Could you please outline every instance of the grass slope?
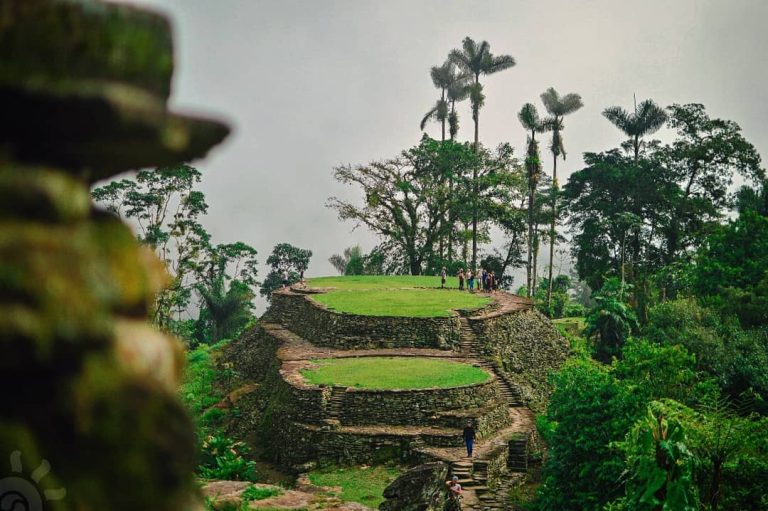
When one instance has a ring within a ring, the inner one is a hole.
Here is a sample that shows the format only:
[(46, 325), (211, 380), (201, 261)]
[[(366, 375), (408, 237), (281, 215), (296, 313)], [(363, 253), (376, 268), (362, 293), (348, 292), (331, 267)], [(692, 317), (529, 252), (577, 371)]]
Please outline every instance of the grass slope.
[[(332, 287), (338, 289), (392, 289), (415, 288), (440, 288), (440, 276), (386, 275), (366, 275), (364, 276), (339, 276), (317, 277), (308, 280), (308, 286), (315, 288)], [(446, 286), (450, 288), (458, 288), (458, 278), (448, 276)]]
[(363, 357), (357, 358), (323, 359), (314, 361), (318, 367), (301, 371), (303, 375), (311, 384), (334, 384), (344, 386), (373, 389), (416, 389), (436, 387), (445, 388), (480, 383), (488, 380), (488, 374), (479, 368), (467, 364), (437, 359), (405, 357)]
[(323, 277), (310, 279), (308, 286), (317, 288), (331, 287), (336, 289), (325, 294), (314, 295), (313, 299), (336, 311), (371, 316), (430, 317), (446, 317), (451, 315), (453, 309), (478, 309), (491, 302), (489, 297), (457, 291), (458, 283), (457, 278), (449, 278), (447, 284), (450, 289), (439, 289), (440, 277), (416, 276), (344, 276), (342, 277)]
[(376, 509), (383, 500), (383, 490), (404, 471), (396, 467), (375, 466), (373, 467), (330, 467), (316, 470), (309, 473), (309, 479), (313, 484), (321, 486), (340, 486), (342, 490), (341, 499), (348, 502), (357, 502), (369, 507)]

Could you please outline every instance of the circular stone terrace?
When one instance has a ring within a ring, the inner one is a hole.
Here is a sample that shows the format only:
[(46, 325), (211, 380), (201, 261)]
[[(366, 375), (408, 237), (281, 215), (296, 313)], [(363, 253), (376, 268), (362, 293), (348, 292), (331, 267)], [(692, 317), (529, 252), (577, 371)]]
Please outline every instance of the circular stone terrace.
[[(468, 489), (466, 504), (472, 507), (491, 494), (485, 484), (508, 470), (523, 470), (529, 432), (533, 430), (533, 414), (523, 403), (519, 389), (493, 360), (487, 359), (477, 340), (484, 324), (516, 311), (532, 310), (532, 301), (503, 292), (494, 293), (459, 291), (457, 278), (447, 278), (446, 289), (440, 289), (440, 277), (406, 276), (314, 277), (305, 284), (273, 292), (272, 305), (259, 324), (265, 333), (275, 339), (280, 376), (294, 409), (284, 427), (296, 455), (294, 461), (333, 459), (343, 455), (347, 461), (376, 462), (376, 453), (388, 453), (392, 459), (401, 458), (448, 461)], [(462, 447), (461, 428), (472, 419), (479, 434), (475, 459), (467, 461)]]
[(448, 278), (445, 288), (440, 288), (440, 277), (410, 276), (345, 276), (343, 277), (324, 277), (309, 279), (307, 289), (321, 291), (321, 293), (311, 295), (313, 300), (336, 312), (369, 316), (410, 317), (449, 317), (455, 315), (454, 310), (477, 311), (493, 304), (492, 295), (481, 292), (458, 291), (458, 279), (454, 277)]

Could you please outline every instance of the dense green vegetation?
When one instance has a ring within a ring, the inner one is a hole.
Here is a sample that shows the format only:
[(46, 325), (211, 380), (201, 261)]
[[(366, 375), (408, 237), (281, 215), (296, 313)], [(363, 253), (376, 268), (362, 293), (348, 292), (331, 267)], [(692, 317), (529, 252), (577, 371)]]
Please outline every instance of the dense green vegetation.
[(205, 479), (217, 479), (257, 481), (256, 463), (251, 458), (250, 448), (244, 443), (229, 438), (226, 433), (227, 422), (237, 413), (236, 409), (216, 407), (224, 397), (225, 389), (229, 388), (234, 375), (230, 369), (221, 370), (216, 367), (216, 358), (229, 341), (223, 341), (211, 346), (203, 344), (187, 352), (187, 364), (183, 382), (179, 392), (184, 403), (195, 421), (200, 456), (198, 475)]
[(391, 482), (401, 474), (404, 470), (398, 467), (382, 466), (366, 466), (362, 467), (331, 467), (313, 470), (309, 474), (310, 481), (315, 485), (324, 486), (338, 486), (342, 488), (341, 498), (345, 501), (357, 502), (374, 509), (383, 501), (383, 491)]
[[(138, 171), (134, 178), (125, 178), (94, 189), (92, 193), (94, 200), (110, 212), (135, 224), (139, 241), (153, 251), (162, 262), (171, 279), (170, 285), (156, 296), (153, 318), (157, 325), (178, 335), (193, 345), (199, 343), (210, 343), (238, 335), (253, 319), (252, 302), (257, 286), (256, 249), (242, 242), (215, 244), (201, 222), (208, 209), (204, 194), (197, 189), (201, 179), (201, 173), (189, 164)], [(192, 311), (197, 311), (198, 319), (187, 319)]]
[(439, 359), (408, 357), (362, 357), (358, 358), (340, 358), (315, 360), (316, 368), (303, 370), (302, 374), (312, 384), (330, 384), (353, 387), (376, 389), (413, 389), (439, 387), (450, 387), (480, 383), (488, 380), (488, 374), (479, 368), (466, 364)]

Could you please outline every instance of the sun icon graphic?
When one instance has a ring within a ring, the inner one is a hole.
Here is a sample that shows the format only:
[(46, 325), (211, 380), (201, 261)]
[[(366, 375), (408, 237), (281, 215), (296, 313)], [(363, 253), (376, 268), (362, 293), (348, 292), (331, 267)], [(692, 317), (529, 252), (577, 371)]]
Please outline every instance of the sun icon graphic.
[[(39, 482), (50, 472), (50, 463), (44, 459), (29, 477), (33, 482), (22, 476), (11, 475), (0, 480), (0, 508), (4, 511), (44, 511), (44, 501), (54, 501), (63, 499), (66, 495), (66, 489), (62, 488), (43, 490), (41, 496), (41, 491), (38, 487)], [(11, 453), (10, 458), (11, 473), (23, 474), (23, 467), (21, 459), (22, 453), (18, 450)]]

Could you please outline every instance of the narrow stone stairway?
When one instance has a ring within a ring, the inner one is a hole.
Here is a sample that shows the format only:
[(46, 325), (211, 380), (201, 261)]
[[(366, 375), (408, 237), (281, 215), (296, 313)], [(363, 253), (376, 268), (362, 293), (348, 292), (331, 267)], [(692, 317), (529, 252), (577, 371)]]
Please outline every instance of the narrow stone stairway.
[[(500, 511), (508, 509), (507, 497), (509, 489), (508, 481), (502, 481), (497, 487), (492, 489), (487, 486), (487, 474), (488, 460), (463, 458), (451, 462), (451, 467), (453, 474), (459, 477), (459, 482), (465, 490), (465, 496), (462, 506), (464, 510), (479, 511)], [(482, 353), (478, 352), (476, 337), (468, 319), (460, 316), (460, 348), (462, 355), (480, 360), (480, 366), (493, 373), (496, 377), (503, 397), (511, 408), (515, 408), (520, 411), (525, 407), (519, 387), (507, 377), (498, 363), (486, 360)], [(527, 471), (527, 450), (528, 434), (509, 442), (509, 456), (507, 465), (509, 472), (518, 473)]]
[(332, 386), (331, 395), (326, 406), (326, 418), (332, 420), (339, 421), (346, 391), (346, 387), (336, 386)]
[(528, 439), (527, 436), (510, 441), (509, 446), (509, 455), (507, 463), (508, 470), (511, 472), (524, 473), (528, 471)]
[(475, 354), (476, 350), (476, 337), (466, 317), (460, 317), (460, 347), (463, 355), (468, 356)]
[(464, 356), (471, 356), (481, 360), (480, 365), (484, 368), (493, 372), (497, 379), (503, 396), (508, 402), (510, 406), (517, 407), (524, 406), (519, 388), (505, 376), (498, 363), (485, 360), (482, 354), (477, 351), (476, 337), (467, 317), (460, 317), (460, 343), (461, 351)]

